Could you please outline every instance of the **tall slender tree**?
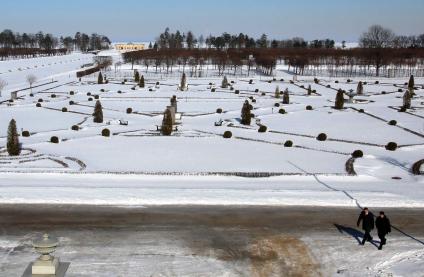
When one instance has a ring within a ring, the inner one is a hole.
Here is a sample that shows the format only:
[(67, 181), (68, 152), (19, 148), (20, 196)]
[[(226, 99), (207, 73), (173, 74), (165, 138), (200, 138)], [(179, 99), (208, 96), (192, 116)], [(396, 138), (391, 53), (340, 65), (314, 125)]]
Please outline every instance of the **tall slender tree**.
[(98, 77), (98, 84), (103, 84), (103, 77), (101, 72), (99, 72)]
[(139, 86), (140, 88), (144, 88), (145, 86), (145, 81), (144, 76), (143, 74), (140, 78), (139, 82)]
[(413, 90), (415, 85), (414, 78), (413, 74), (412, 76), (411, 74), (408, 84), (408, 88)]
[(10, 156), (17, 156), (20, 154), (21, 150), (18, 133), (17, 134), (16, 120), (12, 119), (9, 124), (8, 128), (7, 141), (7, 151)]
[(358, 86), (357, 84), (357, 89), (356, 91), (357, 95), (363, 95), (363, 85), (362, 81), (359, 81)]
[(340, 90), (339, 90), (336, 95), (335, 101), (335, 105), (334, 107), (335, 109), (339, 109), (339, 110), (343, 109), (344, 105), (344, 99), (343, 92)]
[(161, 129), (162, 135), (169, 136), (171, 135), (172, 131), (172, 127), (173, 127), (171, 111), (168, 109), (166, 109), (163, 116), (162, 126)]
[(139, 83), (140, 79), (140, 75), (138, 71), (139, 70), (134, 70), (134, 81), (137, 83)]
[(241, 124), (246, 125), (250, 125), (251, 123), (251, 116), (252, 118), (251, 111), (251, 106), (247, 100), (246, 100), (243, 105), (241, 112)]
[(283, 104), (289, 104), (290, 100), (289, 93), (288, 89), (286, 88), (283, 95)]
[(280, 98), (280, 90), (278, 85), (275, 90), (275, 98), (278, 98), (276, 99)]
[(222, 81), (221, 87), (223, 88), (227, 88), (229, 84), (228, 81), (227, 77), (225, 75)]
[(183, 73), (181, 78), (180, 89), (182, 91), (186, 90), (187, 84), (186, 79), (186, 75), (187, 74)]
[(98, 123), (102, 123), (103, 121), (103, 115), (101, 102), (98, 100), (97, 99), (94, 109), (93, 118), (93, 122)]

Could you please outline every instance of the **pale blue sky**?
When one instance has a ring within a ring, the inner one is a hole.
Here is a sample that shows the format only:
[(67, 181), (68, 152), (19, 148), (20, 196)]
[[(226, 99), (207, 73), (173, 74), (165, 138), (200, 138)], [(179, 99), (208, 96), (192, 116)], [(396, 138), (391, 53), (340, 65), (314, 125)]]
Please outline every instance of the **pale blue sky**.
[(271, 37), (280, 39), (298, 36), (310, 39), (331, 37), (337, 40), (356, 41), (361, 32), (365, 31), (369, 25), (380, 24), (393, 29), (396, 33), (411, 34), (424, 34), (424, 0), (289, 0), (178, 0), (65, 0), (1, 0), (0, 30), (7, 28), (21, 32), (35, 32), (41, 30), (55, 34), (74, 34), (77, 30), (88, 33), (95, 32), (107, 35), (114, 41), (144, 41), (153, 39), (168, 26), (173, 30), (178, 29), (182, 31), (192, 30), (196, 35), (220, 34), (225, 31), (232, 33), (244, 32), (257, 37), (262, 33), (266, 33)]

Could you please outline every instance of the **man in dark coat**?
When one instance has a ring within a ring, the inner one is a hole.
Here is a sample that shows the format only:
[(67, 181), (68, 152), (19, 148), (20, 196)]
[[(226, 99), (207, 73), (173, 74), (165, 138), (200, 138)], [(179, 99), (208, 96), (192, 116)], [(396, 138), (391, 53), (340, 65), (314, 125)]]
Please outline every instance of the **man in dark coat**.
[(370, 241), (371, 242), (373, 238), (372, 237), (370, 234), (370, 233), (374, 228), (374, 217), (372, 213), (365, 207), (362, 212), (361, 212), (357, 221), (357, 224), (358, 228), (362, 220), (362, 228), (365, 232), (363, 239), (361, 244), (364, 245), (366, 241)]
[(380, 238), (380, 245), (378, 249), (381, 250), (382, 250), (383, 245), (387, 244), (386, 243), (386, 239), (385, 236), (389, 233), (391, 232), (391, 225), (389, 220), (385, 215), (383, 211), (380, 211), (379, 216), (380, 217), (377, 217), (375, 221), (375, 225), (377, 229), (378, 233), (378, 237)]

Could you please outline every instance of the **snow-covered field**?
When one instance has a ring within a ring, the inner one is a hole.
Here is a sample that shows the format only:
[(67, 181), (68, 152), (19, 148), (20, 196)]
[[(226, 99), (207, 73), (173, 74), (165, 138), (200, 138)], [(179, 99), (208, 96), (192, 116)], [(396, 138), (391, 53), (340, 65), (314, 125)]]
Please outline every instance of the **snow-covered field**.
[[(293, 78), (282, 64), (277, 67), (275, 79), (257, 75), (246, 78), (228, 75), (234, 90), (220, 88), (221, 78), (193, 78), (188, 74), (189, 91), (178, 91), (179, 77), (166, 78), (163, 74), (154, 75), (151, 67), (147, 75), (143, 66), (135, 65), (142, 75), (146, 73), (146, 88), (139, 88), (133, 83), (131, 65), (124, 64), (120, 68), (104, 72), (111, 81), (107, 84), (96, 84), (97, 74), (77, 80), (75, 73), (82, 65), (92, 62), (92, 55), (75, 53), (67, 56), (0, 62), (0, 77), (9, 83), (0, 96), (0, 204), (84, 204), (128, 206), (171, 205), (339, 206), (350, 207), (424, 207), (424, 176), (411, 174), (411, 166), (424, 157), (424, 78), (416, 78), (416, 95), (412, 101), (413, 108), (406, 113), (397, 112), (401, 105), (406, 79), (358, 78), (349, 83), (343, 78), (321, 78), (320, 84), (315, 84), (312, 77), (299, 77), (291, 84)], [(402, 275), (411, 259), (420, 259), (424, 255), (416, 249), (408, 250), (400, 243), (399, 249), (390, 260), (373, 266), (382, 266), (377, 276), (384, 276), (388, 267), (391, 273)], [(178, 112), (182, 113), (181, 123), (171, 137), (161, 136), (156, 127), (162, 123), (162, 114), (174, 94), (178, 100)], [(18, 131), (30, 131), (30, 137), (20, 137), (23, 149), (20, 157), (9, 157), (5, 150), (8, 122), (13, 118), (17, 121)], [(345, 103), (345, 110), (332, 109), (337, 89), (355, 90), (359, 80), (367, 81), (364, 95), (355, 97), (356, 103)], [(240, 113), (243, 102), (250, 97), (255, 116), (250, 126), (240, 125)], [(104, 123), (93, 123), (94, 96), (98, 97), (103, 107)], [(290, 104), (282, 104), (282, 99), (273, 97), (277, 85), (282, 92), (287, 88), (290, 93)], [(25, 79), (30, 73), (38, 77), (31, 94)], [(348, 163), (354, 150), (362, 150), (365, 156)], [(395, 152), (384, 149), (388, 142), (396, 142), (398, 146)], [(10, 92), (18, 90), (18, 99), (9, 104)], [(111, 129), (111, 137), (100, 136), (103, 128)], [(232, 139), (223, 139), (222, 134), (227, 130), (233, 133)], [(329, 139), (320, 142), (315, 137), (324, 132)], [(59, 136), (60, 144), (49, 143), (52, 136)], [(356, 175), (349, 175), (345, 168), (352, 165)], [(259, 125), (267, 126), (267, 133), (258, 133)], [(315, 93), (308, 95), (306, 89), (310, 84)], [(286, 140), (293, 141), (293, 147), (284, 147)], [(103, 54), (112, 54), (117, 61), (119, 57), (113, 50)], [(223, 119), (223, 126), (214, 126), (214, 122)], [(128, 126), (119, 125), (118, 120), (128, 121)], [(80, 131), (70, 130), (73, 125), (79, 125)], [(397, 126), (388, 125), (391, 120), (397, 120)], [(211, 93), (211, 83), (217, 89)], [(307, 105), (312, 106), (313, 110), (306, 110)], [(127, 113), (127, 108), (132, 108), (132, 113)], [(219, 107), (224, 113), (216, 112)]]
[[(417, 94), (408, 113), (397, 112), (401, 102), (406, 79), (385, 79), (365, 78), (364, 95), (355, 97), (355, 103), (346, 103), (343, 110), (333, 110), (336, 89), (355, 90), (359, 78), (349, 82), (345, 80), (325, 77), (316, 85), (311, 78), (299, 78), (291, 84), (292, 76), (279, 64), (274, 78), (254, 75), (250, 79), (227, 75), (233, 89), (220, 89), (221, 78), (192, 78), (188, 77), (189, 90), (182, 92), (177, 90), (179, 78), (165, 78), (159, 73), (156, 78), (146, 77), (146, 88), (140, 88), (133, 83), (131, 65), (126, 64), (103, 73), (111, 80), (108, 84), (96, 84), (97, 74), (77, 80), (74, 72), (91, 61), (92, 55), (74, 54), (65, 56), (1, 62), (1, 78), (9, 82), (3, 93), (0, 109), (0, 143), (5, 146), (8, 122), (13, 118), (17, 121), (18, 131), (30, 131), (31, 137), (19, 137), (24, 149), (20, 157), (10, 158), (3, 148), (0, 153), (2, 177), (0, 185), (10, 196), (1, 198), (4, 203), (20, 198), (19, 202), (32, 201), (29, 196), (12, 197), (21, 187), (10, 188), (10, 182), (15, 179), (24, 186), (34, 187), (31, 178), (16, 173), (49, 173), (47, 179), (58, 186), (66, 180), (73, 180), (73, 174), (90, 174), (90, 180), (115, 178), (112, 174), (120, 174), (121, 184), (126, 185), (124, 174), (134, 174), (140, 179), (139, 187), (148, 186), (162, 175), (189, 175), (200, 188), (205, 181), (214, 183), (201, 202), (198, 197), (180, 199), (178, 192), (170, 203), (243, 203), (248, 204), (251, 198), (236, 196), (224, 201), (211, 192), (217, 185), (224, 188), (236, 178), (241, 184), (252, 183), (254, 189), (263, 189), (266, 182), (273, 182), (277, 191), (250, 204), (292, 205), (288, 192), (305, 196), (304, 205), (351, 205), (353, 203), (325, 197), (326, 193), (337, 191), (322, 185), (315, 177), (332, 179), (332, 183), (340, 184), (347, 193), (368, 196), (363, 202), (383, 206), (406, 206), (424, 207), (424, 199), (422, 191), (423, 177), (410, 174), (413, 164), (424, 157), (424, 114), (423, 79), (416, 78)], [(173, 94), (178, 98), (178, 111), (183, 115), (177, 130), (169, 137), (161, 136), (155, 126), (161, 124), (163, 112)], [(255, 117), (249, 127), (240, 124), (240, 112), (243, 102), (250, 97)], [(353, 167), (358, 176), (347, 176), (346, 164), (354, 150), (362, 150), (365, 157), (354, 160)], [(92, 116), (95, 101), (97, 96), (103, 105), (104, 123), (93, 123)], [(287, 88), (290, 94), (290, 104), (282, 104), (282, 99), (275, 98), (274, 93), (277, 86), (283, 91)], [(36, 75), (38, 80), (31, 96), (24, 78), (29, 73)], [(127, 201), (128, 204), (165, 203), (153, 197), (140, 201)], [(11, 103), (7, 101), (10, 91), (19, 89), (18, 99)], [(106, 192), (97, 199), (103, 203), (115, 203)], [(390, 142), (398, 143), (397, 151), (387, 151), (384, 146)], [(261, 179), (249, 179), (233, 176), (280, 176)], [(101, 137), (101, 131), (105, 128), (111, 129), (112, 137)], [(116, 61), (121, 58), (115, 51), (105, 51), (104, 55), (112, 55)], [(233, 134), (232, 139), (223, 139), (222, 134), (229, 129)], [(317, 141), (316, 136), (323, 132), (329, 138), (325, 141)], [(60, 144), (49, 143), (51, 136), (59, 136)], [(266, 133), (257, 132), (260, 125), (269, 127)], [(311, 190), (300, 187), (302, 183), (318, 187)], [(309, 85), (317, 92), (309, 96), (306, 89)], [(67, 193), (67, 201), (71, 201), (76, 189)], [(119, 119), (129, 121), (129, 126), (118, 125)], [(144, 66), (134, 65), (142, 74), (146, 74)], [(284, 147), (286, 140), (293, 140), (293, 147)], [(177, 178), (176, 187), (184, 188), (185, 184)], [(213, 126), (221, 118), (224, 122), (223, 126)], [(59, 195), (59, 191), (51, 189), (51, 197)], [(388, 125), (389, 120), (397, 120), (397, 126)], [(80, 131), (70, 130), (73, 125), (79, 125)], [(217, 90), (211, 93), (210, 82)], [(370, 196), (376, 191), (380, 197)], [(132, 113), (126, 113), (127, 108), (132, 108)], [(309, 104), (314, 110), (305, 110)], [(34, 106), (39, 101), (43, 107)], [(145, 76), (152, 76), (153, 69)], [(37, 200), (50, 202), (47, 198)], [(174, 75), (180, 70), (175, 67)], [(224, 113), (216, 112), (219, 107)], [(283, 108), (286, 113), (278, 113)], [(82, 201), (78, 196), (74, 201)], [(159, 183), (167, 185), (169, 181)]]

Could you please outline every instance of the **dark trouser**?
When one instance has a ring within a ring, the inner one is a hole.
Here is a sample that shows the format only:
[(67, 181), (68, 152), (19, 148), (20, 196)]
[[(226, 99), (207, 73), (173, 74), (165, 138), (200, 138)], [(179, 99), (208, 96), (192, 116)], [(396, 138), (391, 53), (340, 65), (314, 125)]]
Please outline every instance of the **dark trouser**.
[(386, 234), (384, 233), (378, 233), (378, 236), (380, 240), (380, 245), (385, 245), (386, 243), (386, 237), (385, 239)]
[(370, 241), (372, 240), (372, 236), (370, 235), (370, 231), (372, 230), (365, 230), (365, 232), (362, 243), (364, 243), (366, 241)]

